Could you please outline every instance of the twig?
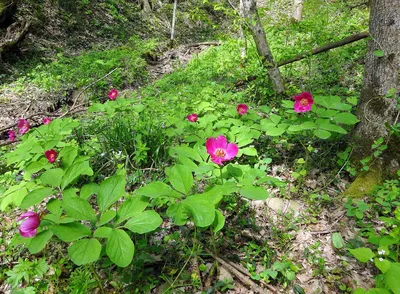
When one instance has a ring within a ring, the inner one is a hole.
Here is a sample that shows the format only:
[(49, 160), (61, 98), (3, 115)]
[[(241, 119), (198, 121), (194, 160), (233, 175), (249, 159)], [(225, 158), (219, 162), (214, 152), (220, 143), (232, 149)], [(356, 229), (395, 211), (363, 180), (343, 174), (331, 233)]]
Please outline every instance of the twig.
[(31, 100), (28, 106), (24, 111), (22, 115), (22, 117), (25, 115), (30, 108), (32, 104), (32, 102)]
[(13, 141), (5, 141), (0, 143), (0, 147), (10, 145), (14, 143), (16, 143), (20, 141), (21, 140), (15, 140)]
[[(329, 230), (315, 231), (308, 232), (311, 234), (327, 234), (339, 231), (337, 230), (331, 230), (333, 229)], [(332, 228), (334, 226), (344, 217), (345, 213), (342, 213), (331, 225)]]
[(206, 249), (207, 252), (224, 267), (230, 272), (236, 276), (244, 285), (251, 288), (254, 292), (259, 293), (266, 293), (265, 290), (251, 280), (246, 276), (240, 272), (240, 271), (233, 267), (222, 259), (217, 256), (216, 256), (208, 249)]
[[(55, 117), (59, 115), (53, 113), (53, 114), (45, 112), (39, 112), (37, 113), (36, 113), (29, 115), (26, 117), (24, 118), (27, 120), (33, 117), (41, 115), (46, 116), (51, 116)], [(17, 124), (18, 126), (18, 122), (16, 122), (11, 124), (6, 126), (7, 127), (0, 128), (0, 132), (2, 132), (8, 129), (15, 127)]]
[(236, 13), (238, 15), (240, 15), (239, 11), (237, 9), (231, 2), (232, 1), (227, 0), (227, 1), (231, 7)]
[(70, 109), (70, 110), (66, 112), (63, 116), (71, 110), (73, 109), (79, 97), (89, 88), (98, 82), (102, 80), (110, 75), (119, 68), (117, 67), (115, 68), (105, 75), (93, 82), (88, 85), (78, 94), (74, 100), (73, 104)]
[(339, 231), (337, 230), (324, 230), (320, 231), (314, 231), (308, 232), (313, 235), (320, 234), (327, 234)]
[(192, 43), (187, 44), (183, 45), (186, 47), (190, 47), (205, 46), (218, 46), (222, 45), (222, 43), (218, 41), (210, 41), (208, 42)]
[[(233, 267), (235, 268), (243, 274), (248, 276), (248, 271), (240, 264), (233, 263), (226, 260), (222, 258), (220, 259), (222, 259), (228, 264)], [(273, 286), (267, 283), (263, 280), (259, 280), (258, 282), (259, 282), (264, 286), (270, 290), (274, 292), (279, 292)]]
[(333, 179), (329, 181), (329, 182), (319, 189), (314, 191), (313, 193), (317, 193), (326, 188), (339, 176), (341, 172), (347, 164), (350, 159), (351, 156), (353, 151), (353, 148), (352, 148), (346, 160), (337, 173)]

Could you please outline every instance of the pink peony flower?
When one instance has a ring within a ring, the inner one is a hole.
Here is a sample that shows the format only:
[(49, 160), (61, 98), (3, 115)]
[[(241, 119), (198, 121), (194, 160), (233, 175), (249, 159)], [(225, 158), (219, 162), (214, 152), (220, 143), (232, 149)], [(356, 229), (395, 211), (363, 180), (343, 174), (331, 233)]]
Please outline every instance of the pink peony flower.
[(113, 88), (113, 89), (110, 90), (108, 94), (109, 99), (112, 100), (116, 100), (117, 96), (118, 96), (118, 92), (117, 90)]
[(237, 109), (237, 111), (239, 115), (243, 115), (247, 113), (248, 109), (248, 106), (245, 104), (239, 104), (236, 109)]
[(193, 114), (188, 115), (187, 118), (190, 122), (196, 122), (198, 119), (198, 115), (193, 113)]
[(232, 143), (227, 144), (227, 140), (226, 137), (222, 136), (218, 136), (217, 138), (211, 138), (207, 139), (206, 144), (207, 153), (211, 155), (211, 160), (215, 163), (219, 165), (223, 165), (223, 163), (221, 162), (227, 161), (232, 159), (237, 155), (238, 151), (238, 147), (236, 144)]
[(302, 92), (302, 93), (298, 95), (293, 97), (295, 99), (294, 108), (295, 112), (299, 113), (302, 112), (306, 112), (310, 111), (312, 106), (314, 103), (311, 93), (307, 92)]
[(55, 150), (51, 149), (46, 151), (45, 152), (45, 157), (47, 158), (50, 163), (54, 163), (56, 159), (58, 154)]
[(23, 214), (18, 218), (18, 221), (23, 220), (24, 220), (19, 229), (19, 231), (22, 237), (34, 237), (37, 233), (37, 229), (40, 223), (40, 218), (38, 214), (34, 212), (27, 212)]
[(9, 137), (9, 141), (14, 142), (15, 140), (15, 132), (13, 130), (9, 130), (8, 133)]
[(51, 123), (50, 122), (53, 120), (51, 118), (45, 117), (47, 118), (43, 118), (43, 122), (42, 120), (43, 124), (47, 125)]
[(17, 127), (20, 129), (19, 132), (22, 135), (26, 133), (30, 128), (30, 125), (28, 121), (24, 119), (19, 119)]

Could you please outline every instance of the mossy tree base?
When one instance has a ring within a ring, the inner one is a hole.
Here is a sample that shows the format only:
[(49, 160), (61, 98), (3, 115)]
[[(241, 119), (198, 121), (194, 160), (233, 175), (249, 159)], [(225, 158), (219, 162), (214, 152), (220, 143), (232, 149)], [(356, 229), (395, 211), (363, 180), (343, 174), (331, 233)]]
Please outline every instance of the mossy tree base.
[(375, 186), (381, 184), (383, 179), (382, 175), (382, 171), (379, 169), (371, 169), (371, 170), (358, 176), (355, 180), (350, 186), (343, 194), (345, 196), (355, 198), (361, 198), (366, 196), (369, 195)]

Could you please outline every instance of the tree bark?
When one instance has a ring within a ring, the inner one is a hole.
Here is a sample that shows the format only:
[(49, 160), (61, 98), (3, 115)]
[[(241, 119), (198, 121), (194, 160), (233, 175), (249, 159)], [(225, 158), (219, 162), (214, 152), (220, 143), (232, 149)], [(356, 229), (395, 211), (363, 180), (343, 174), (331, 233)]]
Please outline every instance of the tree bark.
[(257, 11), (256, 4), (255, 0), (241, 0), (241, 5), (243, 5), (243, 10), (245, 19), (248, 27), (252, 35), (256, 45), (258, 53), (263, 63), (263, 65), (267, 68), (269, 76), (273, 83), (275, 92), (278, 94), (281, 94), (285, 92), (284, 84), (279, 70), (273, 58), (269, 45), (267, 41), (265, 32), (263, 28)]
[(302, 18), (302, 13), (304, 0), (294, 0), (294, 9), (292, 14), (292, 18), (296, 21), (300, 21)]
[[(365, 68), (363, 86), (358, 107), (358, 117), (360, 121), (356, 128), (354, 133), (357, 146), (351, 160), (357, 164), (359, 160), (372, 155), (371, 145), (380, 137), (383, 137), (388, 146), (381, 156), (377, 158), (373, 157), (370, 167), (369, 175), (374, 174), (373, 178), (382, 180), (389, 177), (399, 169), (400, 153), (400, 137), (390, 136), (385, 124), (393, 125), (398, 123), (399, 111), (396, 107), (399, 94), (400, 32), (400, 6), (398, 0), (371, 0), (370, 23), (370, 34), (372, 38), (369, 42), (367, 55), (365, 61)], [(386, 97), (390, 90), (395, 92), (394, 98), (390, 98)], [(376, 54), (378, 50), (382, 54)]]

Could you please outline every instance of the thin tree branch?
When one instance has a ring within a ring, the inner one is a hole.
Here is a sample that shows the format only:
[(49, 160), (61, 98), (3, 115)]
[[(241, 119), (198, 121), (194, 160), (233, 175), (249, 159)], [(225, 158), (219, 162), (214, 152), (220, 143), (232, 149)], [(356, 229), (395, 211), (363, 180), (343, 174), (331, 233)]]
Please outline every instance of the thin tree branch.
[(327, 44), (307, 52), (302, 53), (293, 58), (279, 62), (278, 62), (277, 66), (279, 67), (298, 61), (308, 57), (314, 55), (331, 50), (332, 49), (346, 45), (357, 41), (366, 38), (370, 36), (369, 32), (365, 31), (367, 32), (361, 32), (345, 38), (339, 41)]

